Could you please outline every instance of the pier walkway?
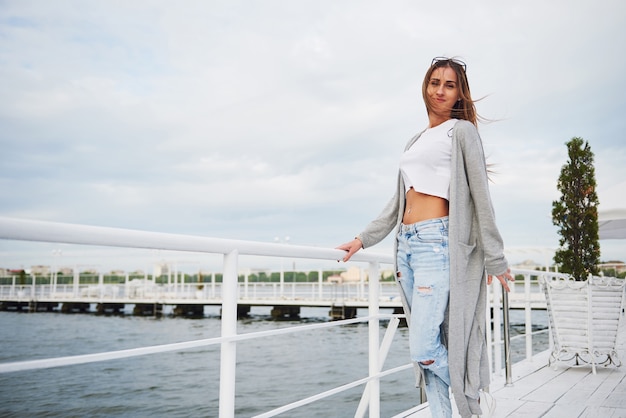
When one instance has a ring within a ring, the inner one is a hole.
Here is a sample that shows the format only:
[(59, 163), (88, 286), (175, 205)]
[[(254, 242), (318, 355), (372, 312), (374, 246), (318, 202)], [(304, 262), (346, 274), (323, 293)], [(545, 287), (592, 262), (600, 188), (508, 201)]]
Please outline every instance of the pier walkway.
[[(507, 387), (504, 376), (495, 376), (490, 387), (490, 395), (482, 398), (488, 406), (483, 409), (484, 417), (501, 418), (575, 418), (626, 418), (626, 365), (619, 366), (597, 367), (597, 374), (593, 374), (591, 366), (587, 365), (575, 367), (560, 363), (555, 366), (548, 366), (549, 350), (547, 350), (512, 366), (513, 384)], [(427, 418), (431, 416), (426, 403), (394, 418)], [(618, 350), (620, 361), (626, 361), (626, 321), (621, 321)]]
[[(56, 289), (49, 284), (23, 285), (0, 285), (0, 310), (82, 312), (111, 313), (123, 313), (130, 310), (136, 315), (150, 315), (163, 313), (163, 306), (171, 306), (174, 315), (202, 315), (205, 306), (222, 306), (222, 283), (207, 283), (198, 291), (198, 284), (181, 284), (173, 288), (167, 285), (156, 285), (148, 281), (140, 284), (68, 285), (60, 286)], [(276, 283), (240, 283), (238, 287), (238, 298), (237, 303), (239, 316), (244, 316), (249, 313), (251, 307), (272, 307), (272, 315), (277, 317), (298, 315), (301, 307), (329, 307), (330, 317), (343, 319), (355, 317), (357, 309), (367, 309), (369, 304), (368, 283), (345, 283), (341, 284), (322, 282), (324, 283), (286, 283), (282, 292)], [(401, 313), (402, 307), (396, 284), (392, 282), (380, 282), (379, 287), (379, 307)], [(509, 296), (510, 309), (525, 309), (527, 298), (520, 282), (517, 292), (512, 292)], [(530, 294), (532, 309), (546, 309), (545, 296), (537, 291)]]

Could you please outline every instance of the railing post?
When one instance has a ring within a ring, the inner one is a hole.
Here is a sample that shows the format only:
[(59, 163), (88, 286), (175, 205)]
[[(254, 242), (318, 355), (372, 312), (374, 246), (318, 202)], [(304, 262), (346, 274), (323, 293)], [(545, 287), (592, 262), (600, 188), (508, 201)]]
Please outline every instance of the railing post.
[(102, 272), (100, 270), (98, 278), (99, 295), (100, 301), (101, 303), (104, 297), (104, 276)]
[(494, 280), (492, 286), (492, 296), (493, 304), (492, 308), (493, 316), (493, 353), (494, 372), (501, 377), (502, 369), (502, 334), (501, 329), (502, 323), (502, 319), (500, 311), (501, 307), (501, 301), (497, 294), (497, 289), (501, 286), (499, 280)]
[(504, 344), (505, 366), (506, 386), (512, 386), (511, 358), (510, 353), (510, 337), (509, 326), (510, 328), (509, 319), (509, 305), (508, 294), (502, 285), (503, 318), (504, 332)]
[(75, 297), (79, 296), (79, 289), (80, 275), (80, 271), (79, 273), (78, 268), (77, 266), (74, 270), (73, 275), (73, 296)]
[(320, 300), (323, 299), (323, 273), (322, 269), (319, 269), (318, 272), (318, 297)]
[[(379, 362), (379, 305), (379, 264), (376, 262), (369, 262), (369, 284), (368, 288), (369, 298), (369, 307), (368, 312), (370, 317), (369, 322), (369, 376), (377, 375), (380, 371)], [(377, 418), (380, 416), (380, 383), (379, 378), (374, 378), (369, 383), (370, 396), (369, 401), (369, 418)]]
[[(235, 336), (237, 332), (237, 301), (238, 279), (237, 269), (238, 267), (238, 251), (234, 250), (229, 253), (224, 255), (222, 291), (221, 326), (221, 338)], [(226, 341), (221, 343), (220, 373), (219, 418), (232, 418), (235, 414), (235, 392), (236, 370), (236, 341)]]
[(530, 362), (532, 362), (533, 353), (532, 346), (532, 317), (531, 294), (531, 278), (530, 274), (524, 274), (524, 278), (525, 306), (525, 331), (526, 359)]

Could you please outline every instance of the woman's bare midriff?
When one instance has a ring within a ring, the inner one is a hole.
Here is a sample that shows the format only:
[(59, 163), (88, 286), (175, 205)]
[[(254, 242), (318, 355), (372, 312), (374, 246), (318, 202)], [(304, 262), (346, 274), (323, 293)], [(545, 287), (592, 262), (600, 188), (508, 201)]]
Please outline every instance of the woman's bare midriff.
[(448, 200), (436, 196), (420, 193), (411, 188), (406, 194), (406, 204), (402, 222), (406, 225), (415, 223), (430, 219), (433, 219), (448, 216), (449, 212), (449, 207)]

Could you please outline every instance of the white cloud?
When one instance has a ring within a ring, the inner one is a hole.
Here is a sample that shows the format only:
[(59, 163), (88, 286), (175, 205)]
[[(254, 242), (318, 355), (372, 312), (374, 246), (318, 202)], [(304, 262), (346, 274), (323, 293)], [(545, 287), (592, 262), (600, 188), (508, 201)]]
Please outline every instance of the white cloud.
[[(186, 2), (183, 8), (167, 2), (68, 2), (3, 2), (0, 23), (0, 126), (4, 161), (0, 169), (0, 190), (14, 197), (0, 212), (4, 215), (262, 240), (289, 234), (295, 242), (333, 246), (351, 237), (379, 211), (392, 193), (400, 151), (407, 140), (427, 124), (421, 97), (421, 78), (434, 55), (455, 55), (466, 59), (474, 97), (486, 97), (477, 105), (482, 116), (499, 121), (480, 127), (488, 156), (496, 164), (492, 194), (507, 246), (555, 245), (557, 237), (549, 215), (560, 167), (566, 161), (565, 142), (576, 135), (589, 141), (595, 154), (599, 191), (626, 177), (622, 136), (626, 59), (612, 45), (625, 34), (618, 0), (505, 3), (452, 1), (444, 10), (439, 3), (346, 1), (258, 2)], [(611, 258), (626, 258), (624, 246), (611, 245)]]

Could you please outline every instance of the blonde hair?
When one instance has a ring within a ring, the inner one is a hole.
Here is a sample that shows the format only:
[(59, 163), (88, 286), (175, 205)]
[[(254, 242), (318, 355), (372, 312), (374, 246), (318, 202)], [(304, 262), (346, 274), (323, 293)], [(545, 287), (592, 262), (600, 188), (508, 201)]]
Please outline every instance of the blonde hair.
[(454, 58), (434, 58), (423, 80), (422, 91), (424, 101), (428, 113), (430, 114), (432, 110), (432, 104), (427, 94), (427, 90), (433, 71), (439, 68), (449, 67), (456, 73), (458, 82), (459, 96), (459, 100), (456, 102), (451, 110), (451, 118), (462, 119), (469, 121), (476, 126), (479, 119), (474, 102), (471, 97), (470, 89), (466, 74), (466, 64), (459, 60)]

